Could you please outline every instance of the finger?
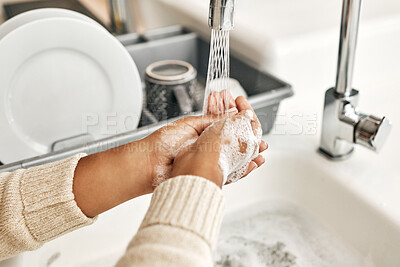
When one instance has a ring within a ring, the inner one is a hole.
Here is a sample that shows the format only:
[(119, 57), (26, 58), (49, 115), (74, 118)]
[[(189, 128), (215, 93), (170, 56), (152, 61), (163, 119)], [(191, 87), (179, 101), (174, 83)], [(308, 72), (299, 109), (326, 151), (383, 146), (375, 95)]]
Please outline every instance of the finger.
[(268, 149), (269, 146), (268, 145), (265, 141), (262, 140), (260, 144), (259, 152), (261, 153), (262, 152)]
[(245, 174), (242, 178), (244, 178), (250, 174), (250, 173), (256, 169), (257, 169), (258, 165), (253, 161), (251, 161)]
[(252, 110), (253, 112), (253, 109), (245, 97), (241, 96), (239, 96), (238, 98), (237, 96), (235, 103), (236, 101), (236, 105), (239, 111), (240, 112), (244, 110)]
[(222, 114), (229, 110), (236, 108), (236, 103), (232, 96), (230, 92), (226, 90), (224, 90), (220, 92), (213, 92), (211, 93), (209, 98), (208, 99), (208, 103), (207, 114)]
[(229, 109), (234, 108), (236, 108), (236, 103), (231, 94), (229, 92), (229, 98), (230, 96), (229, 103), (228, 107), (229, 105)]
[(236, 100), (236, 104), (239, 112), (244, 114), (247, 110), (251, 110), (253, 114), (253, 121), (251, 121), (252, 128), (255, 135), (261, 130), (261, 125), (253, 109), (245, 97), (241, 96), (239, 96)]
[(213, 92), (210, 96), (210, 98), (208, 112), (207, 114), (223, 114), (225, 110), (224, 106), (224, 102), (222, 94), (219, 92)]
[(215, 114), (217, 110), (217, 105), (216, 92), (212, 92), (209, 97), (208, 100), (207, 114)]
[[(258, 155), (254, 160), (250, 162), (246, 172), (242, 178), (241, 179), (246, 177), (247, 176), (252, 172), (261, 166), (265, 163), (265, 159), (262, 155)], [(228, 180), (228, 182), (224, 185), (227, 185), (231, 183), (232, 182)]]
[(255, 164), (256, 162), (257, 168), (261, 166), (265, 163), (265, 159), (262, 155), (258, 155), (253, 161)]
[(225, 89), (221, 93), (222, 96), (224, 101), (224, 107), (228, 110), (234, 108), (236, 108), (236, 103), (232, 95), (229, 91)]
[[(262, 133), (262, 129), (260, 123), (259, 124), (258, 120), (253, 120), (249, 123), (251, 123), (251, 126), (254, 134), (257, 138), (259, 137), (261, 138)], [(258, 136), (259, 135), (261, 136)]]
[(260, 125), (254, 112), (250, 110), (251, 114), (252, 116), (249, 118), (248, 112), (249, 110), (243, 110), (239, 112), (239, 115), (251, 119), (250, 123), (253, 131), (253, 134), (257, 137), (261, 130), (261, 125)]
[(235, 115), (239, 112), (238, 111), (236, 107), (232, 108), (231, 108), (225, 112), (229, 113), (231, 115)]
[(217, 111), (214, 113), (212, 114), (223, 114), (225, 110), (224, 106), (223, 95), (222, 97), (221, 93), (216, 93), (215, 96), (216, 94), (217, 107)]
[(261, 166), (265, 163), (265, 159), (262, 155), (258, 155), (253, 161), (251, 161), (245, 174), (243, 177), (243, 178), (247, 176), (253, 171)]
[(207, 100), (207, 109), (206, 114), (210, 114), (210, 109), (213, 105), (213, 98), (211, 93)]
[(236, 100), (236, 105), (239, 112), (245, 112), (247, 110), (251, 110), (253, 113), (254, 120), (255, 120), (259, 123), (258, 117), (256, 115), (252, 107), (246, 98), (242, 96), (239, 96)]

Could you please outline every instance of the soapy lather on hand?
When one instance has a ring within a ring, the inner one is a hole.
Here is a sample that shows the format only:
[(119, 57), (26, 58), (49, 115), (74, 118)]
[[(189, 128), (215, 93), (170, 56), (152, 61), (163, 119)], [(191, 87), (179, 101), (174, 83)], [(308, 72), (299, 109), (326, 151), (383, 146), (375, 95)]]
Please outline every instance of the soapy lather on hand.
[[(246, 176), (252, 171), (263, 164), (266, 161), (260, 153), (268, 148), (267, 144), (261, 140), (262, 134), (261, 126), (253, 110), (247, 100), (243, 97), (238, 97), (235, 102), (228, 99), (230, 113), (219, 115), (220, 119), (216, 121), (206, 128), (196, 141), (185, 147), (181, 148), (174, 161), (174, 167), (171, 176), (188, 174), (211, 178), (216, 177), (222, 177), (221, 181), (216, 183), (221, 185), (234, 182)], [(218, 102), (212, 100), (213, 96), (210, 96), (209, 101), (212, 101), (209, 110), (213, 110), (213, 105)], [(218, 100), (224, 99), (221, 94), (213, 99)], [(225, 106), (220, 102), (220, 106)]]
[[(224, 183), (232, 183), (241, 179), (247, 172), (252, 161), (259, 157), (259, 161), (265, 161), (263, 157), (259, 153), (262, 136), (262, 129), (257, 117), (248, 102), (242, 97), (237, 100), (238, 106), (229, 91), (224, 90), (220, 92), (213, 92), (208, 99), (208, 114), (219, 114), (221, 110), (229, 114), (226, 118), (213, 124), (219, 123), (223, 125), (220, 135), (222, 142), (219, 160), (219, 164), (224, 176)], [(257, 164), (251, 166), (252, 169), (259, 167)], [(237, 112), (240, 107), (240, 113)]]

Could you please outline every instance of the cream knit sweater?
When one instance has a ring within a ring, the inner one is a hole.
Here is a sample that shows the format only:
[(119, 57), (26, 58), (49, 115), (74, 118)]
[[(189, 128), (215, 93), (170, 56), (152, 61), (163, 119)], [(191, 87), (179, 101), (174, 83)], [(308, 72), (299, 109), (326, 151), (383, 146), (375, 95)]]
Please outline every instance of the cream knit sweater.
[[(188, 176), (180, 176), (169, 180), (161, 184), (155, 191), (148, 211), (138, 232), (129, 245), (125, 254), (116, 266), (144, 266), (148, 267), (157, 266), (213, 266), (211, 252), (215, 245), (221, 223), (224, 207), (224, 199), (220, 189), (213, 183), (200, 177)], [(8, 258), (22, 252), (39, 248), (46, 242), (84, 226), (92, 224), (95, 220), (86, 217), (81, 211), (74, 200), (72, 189), (74, 170), (80, 158), (85, 155), (81, 154), (64, 160), (25, 170), (19, 170), (12, 173), (0, 173), (0, 260)]]

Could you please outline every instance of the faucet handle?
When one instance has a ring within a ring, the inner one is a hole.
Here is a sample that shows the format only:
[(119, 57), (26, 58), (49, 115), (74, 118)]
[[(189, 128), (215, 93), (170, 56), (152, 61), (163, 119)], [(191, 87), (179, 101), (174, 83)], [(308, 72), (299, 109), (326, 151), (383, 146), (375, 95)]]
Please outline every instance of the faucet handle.
[(386, 118), (387, 117), (380, 118), (376, 116), (372, 115), (367, 115), (361, 114), (361, 117), (356, 127), (355, 132), (355, 143), (362, 145), (376, 152), (379, 152), (383, 146), (391, 130), (392, 125), (391, 121)]

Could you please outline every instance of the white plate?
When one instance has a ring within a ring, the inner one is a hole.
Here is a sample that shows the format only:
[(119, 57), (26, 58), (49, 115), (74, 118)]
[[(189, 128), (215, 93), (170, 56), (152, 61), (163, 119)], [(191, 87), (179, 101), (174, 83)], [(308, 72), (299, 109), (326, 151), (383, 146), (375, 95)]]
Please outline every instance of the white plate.
[(97, 22), (89, 17), (77, 12), (65, 9), (57, 8), (45, 8), (41, 9), (37, 9), (30, 11), (25, 12), (18, 15), (8, 20), (0, 25), (0, 40), (9, 33), (21, 26), (34, 21), (42, 19), (59, 17), (60, 18), (73, 18), (82, 20), (91, 23), (100, 27), (106, 30)]
[(11, 32), (0, 41), (0, 160), (5, 164), (50, 152), (51, 146), (56, 141), (86, 133), (98, 139), (137, 128), (142, 108), (142, 93), (140, 77), (136, 66), (126, 49), (110, 34), (95, 25), (79, 20), (67, 18), (50, 18), (35, 21), (24, 25)]

